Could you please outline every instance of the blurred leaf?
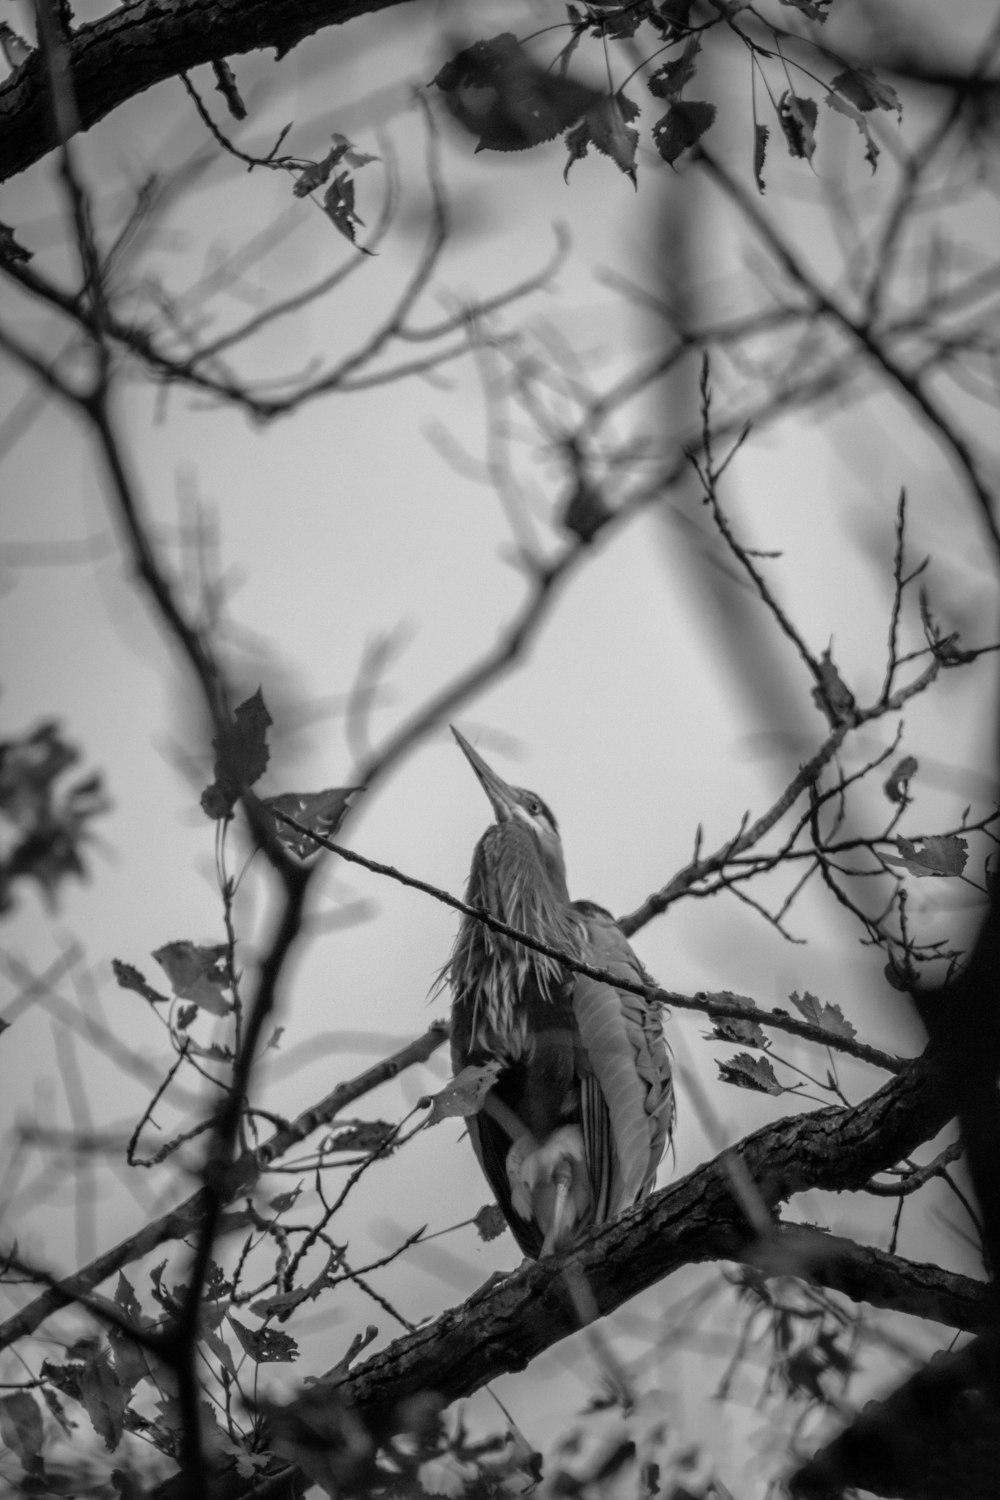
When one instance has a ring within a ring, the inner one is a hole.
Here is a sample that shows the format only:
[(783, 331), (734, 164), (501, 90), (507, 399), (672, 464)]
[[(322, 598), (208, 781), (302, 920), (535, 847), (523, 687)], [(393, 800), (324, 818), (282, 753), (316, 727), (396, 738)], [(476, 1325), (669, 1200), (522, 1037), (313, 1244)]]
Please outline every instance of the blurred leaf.
[(227, 948), (225, 944), (200, 946), (185, 940), (178, 940), (164, 945), (153, 953), (153, 957), (165, 971), (176, 996), (218, 1016), (228, 1015), (232, 1009), (232, 1001), (222, 993), (228, 988)]
[(844, 1016), (837, 1004), (821, 1002), (808, 991), (801, 997), (794, 990), (789, 997), (792, 1003), (805, 1019), (827, 1031), (832, 1035), (847, 1039), (854, 1039), (857, 1035), (855, 1028)]
[[(363, 787), (331, 788), (315, 793), (286, 793), (263, 800), (262, 806), (274, 814), (284, 814), (322, 837), (333, 838), (341, 825), (346, 814), (363, 791)], [(299, 858), (306, 858), (322, 851), (320, 845), (275, 817), (275, 832), (284, 845)]]
[(811, 161), (815, 148), (815, 131), (818, 115), (816, 103), (811, 98), (798, 96), (786, 90), (780, 98), (778, 108), (778, 119), (791, 156)]
[(473, 1218), (473, 1223), (481, 1240), (485, 1242), (489, 1242), (499, 1237), (507, 1228), (507, 1224), (501, 1209), (495, 1204), (487, 1204), (482, 1207)]
[(128, 1402), (128, 1391), (119, 1379), (111, 1363), (110, 1350), (97, 1346), (96, 1340), (85, 1341), (93, 1346), (88, 1353), (79, 1376), (80, 1399), (96, 1432), (103, 1440), (108, 1451), (114, 1451), (121, 1440), (125, 1410)]
[(652, 131), (654, 143), (662, 158), (669, 164), (673, 164), (685, 151), (698, 142), (711, 126), (716, 118), (717, 110), (714, 104), (701, 101), (681, 101), (672, 104), (666, 114), (654, 124)]
[[(559, 525), (585, 543), (591, 541), (612, 514), (605, 502), (601, 490), (582, 475), (569, 497), (559, 518)], [(569, 132), (567, 142), (573, 133)]]
[(784, 1090), (777, 1080), (770, 1062), (765, 1058), (755, 1058), (746, 1053), (739, 1053), (726, 1061), (718, 1063), (720, 1080), (737, 1086), (773, 1095), (780, 1095)]
[(451, 115), (477, 139), (476, 150), (516, 151), (554, 139), (604, 96), (598, 91), (536, 65), (511, 32), (502, 34), (462, 49), (440, 69), (433, 82), (443, 92)]
[(267, 743), (267, 731), (273, 722), (263, 700), (262, 692), (259, 688), (252, 696), (236, 707), (232, 720), (225, 733), (212, 740), (215, 753), (214, 780), (202, 793), (201, 806), (205, 814), (216, 821), (230, 816), (240, 796), (265, 773), (270, 754)]
[(19, 1391), (0, 1397), (0, 1438), (8, 1450), (15, 1454), (25, 1469), (30, 1471), (36, 1468), (44, 1436), (44, 1425), (41, 1409), (33, 1396), (27, 1390)]
[(888, 84), (879, 79), (871, 69), (849, 68), (831, 80), (830, 89), (842, 96), (859, 111), (866, 112), (878, 109), (895, 111), (901, 120), (902, 106), (896, 91)]
[(780, 4), (790, 8), (795, 8), (808, 17), (822, 24), (827, 20), (827, 8), (832, 4), (832, 0), (779, 0)]
[(898, 804), (904, 804), (909, 801), (909, 781), (916, 773), (918, 769), (918, 761), (912, 756), (905, 756), (898, 761), (885, 782), (883, 788), (888, 799), (892, 802)]
[(432, 1126), (449, 1117), (467, 1117), (479, 1112), (487, 1095), (502, 1070), (502, 1064), (494, 1059), (481, 1066), (468, 1065), (439, 1093), (425, 1097), (420, 1103), (431, 1108), (426, 1124)]
[(888, 863), (904, 867), (908, 873), (918, 877), (956, 877), (962, 874), (966, 865), (968, 853), (967, 840), (956, 835), (927, 836), (912, 842), (901, 835), (894, 837), (900, 856), (884, 855), (884, 860)]

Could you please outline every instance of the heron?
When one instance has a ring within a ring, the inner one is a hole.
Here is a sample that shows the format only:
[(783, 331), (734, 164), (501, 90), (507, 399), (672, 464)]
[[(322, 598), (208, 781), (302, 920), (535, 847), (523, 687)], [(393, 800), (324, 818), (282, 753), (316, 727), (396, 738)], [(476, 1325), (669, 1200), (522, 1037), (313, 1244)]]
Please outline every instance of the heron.
[[(453, 1071), (494, 1061), (501, 1067), (478, 1112), (467, 1119), (472, 1145), (494, 1195), (522, 1251), (533, 1259), (572, 1247), (590, 1227), (606, 1222), (648, 1194), (674, 1125), (674, 1099), (669, 1058), (658, 1012), (642, 996), (570, 970), (560, 959), (530, 948), (464, 915), (445, 971), (453, 996), (451, 1042)], [(612, 915), (594, 902), (570, 899), (561, 839), (555, 816), (538, 794), (506, 783), (453, 726), (451, 730), (491, 804), (495, 819), (475, 847), (465, 901), (563, 954), (633, 983), (653, 984)]]

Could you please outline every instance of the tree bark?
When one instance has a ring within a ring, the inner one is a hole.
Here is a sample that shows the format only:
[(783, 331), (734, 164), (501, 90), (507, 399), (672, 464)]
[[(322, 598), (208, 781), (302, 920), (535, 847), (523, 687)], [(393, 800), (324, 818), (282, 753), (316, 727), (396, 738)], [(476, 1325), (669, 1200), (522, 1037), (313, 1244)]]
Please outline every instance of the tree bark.
[[(413, 4), (415, 0), (134, 0), (69, 33), (66, 42), (80, 125), (85, 131), (142, 91), (199, 65), (265, 48), (274, 48), (280, 57), (312, 33), (394, 5)], [(52, 124), (47, 76), (41, 51), (36, 50), (0, 87), (0, 181), (8, 179), (47, 155), (57, 144)]]

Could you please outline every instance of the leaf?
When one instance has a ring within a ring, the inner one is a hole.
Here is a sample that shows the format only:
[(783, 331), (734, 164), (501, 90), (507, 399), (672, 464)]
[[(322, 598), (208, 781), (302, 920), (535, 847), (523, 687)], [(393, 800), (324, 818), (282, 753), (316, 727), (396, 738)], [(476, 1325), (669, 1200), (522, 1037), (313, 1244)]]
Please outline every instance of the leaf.
[(214, 779), (201, 795), (201, 808), (213, 820), (221, 820), (230, 816), (240, 796), (264, 774), (269, 758), (267, 730), (273, 722), (263, 701), (262, 692), (260, 687), (252, 696), (236, 707), (232, 720), (225, 733), (212, 740), (215, 753)]
[(818, 115), (816, 103), (811, 98), (797, 96), (786, 90), (779, 101), (778, 110), (778, 119), (791, 156), (811, 161), (815, 148), (815, 131)]
[(640, 112), (639, 107), (622, 93), (602, 97), (567, 134), (565, 140), (570, 153), (564, 172), (564, 181), (568, 181), (568, 175), (573, 162), (583, 157), (590, 145), (613, 160), (620, 170), (636, 185), (635, 158), (639, 135), (627, 122), (635, 119)]
[(807, 990), (801, 998), (795, 990), (788, 996), (803, 1018), (833, 1035), (848, 1039), (854, 1039), (857, 1035), (855, 1028), (844, 1016), (839, 1006), (835, 1004), (821, 1002)]
[(479, 1112), (487, 1095), (502, 1070), (502, 1064), (494, 1059), (481, 1066), (469, 1065), (462, 1069), (446, 1087), (435, 1095), (426, 1096), (419, 1103), (430, 1108), (427, 1124), (433, 1126), (446, 1118), (471, 1116)]
[(218, 1016), (228, 1015), (232, 1009), (232, 1002), (223, 993), (229, 983), (226, 960), (228, 950), (226, 944), (199, 946), (184, 939), (163, 945), (151, 955), (165, 971), (176, 996)]
[(112, 959), (112, 971), (119, 986), (124, 989), (136, 992), (152, 1004), (170, 1004), (169, 997), (161, 994), (150, 986), (137, 968), (118, 959)]
[(477, 1212), (472, 1221), (481, 1240), (485, 1242), (490, 1242), (500, 1236), (507, 1229), (507, 1224), (501, 1209), (495, 1204), (486, 1204)]
[(829, 646), (823, 653), (819, 663), (820, 681), (811, 691), (812, 701), (834, 728), (853, 720), (856, 710), (854, 696), (841, 677), (832, 659)]
[(831, 92), (825, 96), (824, 102), (828, 107), (852, 120), (866, 141), (865, 159), (869, 161), (872, 171), (876, 170), (880, 150), (875, 141), (868, 124), (861, 112), (848, 102)]
[(908, 873), (918, 877), (957, 877), (964, 872), (968, 855), (968, 841), (956, 834), (927, 836), (912, 842), (901, 835), (895, 836), (895, 843), (899, 851), (899, 856), (883, 855), (884, 860), (888, 863), (904, 867)]
[[(364, 791), (363, 787), (330, 788), (314, 793), (286, 793), (262, 800), (262, 806), (274, 814), (284, 814), (322, 837), (329, 838), (334, 837), (357, 797)], [(319, 853), (321, 848), (311, 839), (275, 817), (275, 832), (287, 849), (301, 859)]]
[(832, 0), (779, 0), (780, 4), (790, 8), (795, 8), (808, 17), (822, 24), (827, 20), (827, 8), (832, 4)]
[(904, 805), (910, 801), (909, 788), (910, 779), (915, 775), (918, 769), (918, 761), (912, 756), (905, 756), (899, 760), (884, 783), (883, 788), (888, 799), (895, 804)]
[(112, 1366), (109, 1350), (96, 1347), (96, 1341), (81, 1341), (92, 1345), (79, 1376), (80, 1399), (96, 1432), (103, 1440), (108, 1451), (115, 1451), (122, 1436), (124, 1415), (128, 1400), (128, 1390), (121, 1382)]
[[(581, 476), (565, 504), (558, 523), (582, 542), (589, 543), (613, 513), (606, 504), (600, 488), (589, 481), (585, 476)], [(567, 142), (574, 133), (572, 130), (566, 138)], [(566, 166), (567, 173), (573, 159)]]
[(36, 1468), (44, 1436), (44, 1428), (42, 1412), (33, 1396), (26, 1389), (0, 1397), (0, 1438), (7, 1449), (16, 1455), (25, 1469), (30, 1471)]
[(768, 126), (757, 122), (754, 127), (754, 138), (753, 171), (756, 184), (761, 195), (765, 194), (765, 184), (763, 178), (763, 171), (765, 163), (766, 150), (770, 132)]
[(765, 1049), (767, 1045), (767, 1039), (760, 1025), (755, 1021), (736, 1018), (720, 1018), (714, 1022), (712, 1031), (706, 1034), (706, 1039), (717, 1040)]
[(299, 1351), (295, 1340), (280, 1330), (265, 1328), (254, 1330), (242, 1324), (230, 1313), (229, 1321), (243, 1349), (255, 1363), (276, 1362), (289, 1362), (297, 1358)]
[(711, 126), (716, 118), (717, 110), (715, 104), (699, 101), (686, 101), (680, 100), (672, 104), (666, 114), (654, 124), (652, 132), (654, 143), (662, 158), (671, 165), (687, 150), (698, 142)]
[(301, 171), (293, 189), (294, 196), (303, 197), (307, 196), (327, 182), (335, 167), (342, 161), (357, 169), (381, 158), (357, 151), (352, 142), (342, 134), (335, 132), (331, 137), (333, 144), (327, 156), (319, 162), (311, 162)]
[(726, 1061), (718, 1063), (720, 1080), (748, 1089), (773, 1095), (779, 1095), (785, 1091), (778, 1082), (769, 1061), (764, 1058), (755, 1058), (746, 1053), (738, 1053)]
[(877, 109), (894, 110), (901, 120), (902, 110), (901, 102), (893, 87), (879, 79), (871, 69), (849, 68), (831, 80), (830, 89), (842, 96), (859, 111), (868, 112)]
[(685, 85), (695, 77), (696, 73), (695, 59), (701, 49), (701, 40), (696, 34), (688, 38), (680, 57), (665, 63), (653, 72), (646, 81), (651, 94), (655, 97), (673, 100), (679, 95)]
[(448, 109), (457, 122), (477, 138), (476, 150), (516, 151), (525, 149), (560, 135), (588, 109), (600, 102), (602, 93), (538, 66), (511, 33), (504, 33), (462, 49), (440, 69), (432, 82), (444, 93)]
[[(363, 221), (355, 210), (355, 193), (353, 177), (347, 171), (338, 173), (324, 195), (323, 208), (333, 224), (352, 244), (356, 244), (355, 227), (363, 227)], [(373, 253), (362, 246), (356, 246), (364, 253), (369, 255)]]

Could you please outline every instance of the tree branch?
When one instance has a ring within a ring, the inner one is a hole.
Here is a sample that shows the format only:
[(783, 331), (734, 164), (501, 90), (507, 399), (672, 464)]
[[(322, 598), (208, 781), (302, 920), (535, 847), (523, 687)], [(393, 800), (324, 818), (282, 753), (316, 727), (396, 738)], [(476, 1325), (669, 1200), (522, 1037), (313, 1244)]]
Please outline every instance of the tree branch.
[[(313, 32), (413, 0), (210, 0), (171, 0), (133, 0), (90, 24), (83, 25), (66, 37), (66, 50), (73, 81), (80, 129), (85, 131), (133, 97), (159, 83), (205, 63), (272, 47), (281, 56)], [(6, 180), (47, 155), (55, 145), (44, 60), (37, 49), (0, 88), (0, 180)]]

